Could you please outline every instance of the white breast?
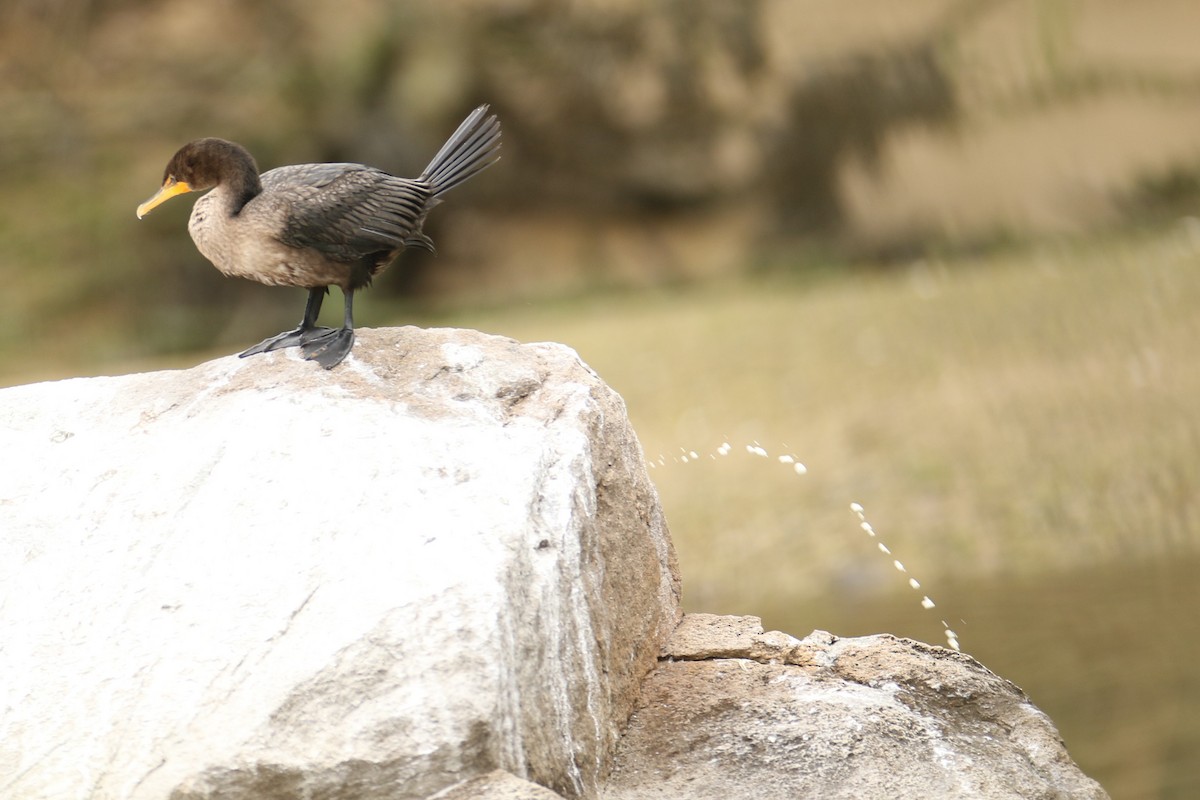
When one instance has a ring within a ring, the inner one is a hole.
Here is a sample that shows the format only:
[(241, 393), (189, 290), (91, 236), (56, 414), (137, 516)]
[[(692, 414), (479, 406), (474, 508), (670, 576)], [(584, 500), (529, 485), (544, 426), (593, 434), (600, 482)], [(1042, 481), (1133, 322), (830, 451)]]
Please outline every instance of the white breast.
[(270, 285), (300, 285), (299, 277), (305, 254), (278, 242), (263, 225), (255, 225), (253, 216), (249, 214), (231, 216), (229, 212), (230, 199), (220, 186), (197, 199), (189, 220), (188, 230), (199, 251), (224, 275), (246, 278)]

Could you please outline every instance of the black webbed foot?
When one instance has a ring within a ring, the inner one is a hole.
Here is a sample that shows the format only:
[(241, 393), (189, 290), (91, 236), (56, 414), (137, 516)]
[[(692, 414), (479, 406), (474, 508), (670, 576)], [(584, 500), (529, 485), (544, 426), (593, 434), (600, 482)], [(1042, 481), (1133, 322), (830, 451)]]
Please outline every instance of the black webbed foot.
[(329, 331), (308, 339), (301, 344), (302, 354), (305, 359), (314, 360), (326, 369), (331, 369), (342, 361), (350, 352), (355, 339), (354, 329), (344, 327), (339, 329)]
[(331, 332), (333, 329), (322, 327), (306, 327), (302, 325), (293, 330), (284, 332), (269, 338), (250, 348), (240, 353), (239, 358), (289, 347), (299, 346)]

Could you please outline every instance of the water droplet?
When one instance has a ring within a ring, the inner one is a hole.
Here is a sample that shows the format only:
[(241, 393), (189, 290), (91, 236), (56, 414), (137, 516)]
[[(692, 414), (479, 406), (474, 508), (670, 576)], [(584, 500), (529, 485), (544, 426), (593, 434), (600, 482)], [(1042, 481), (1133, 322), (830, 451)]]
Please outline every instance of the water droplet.
[(878, 548), (885, 554), (891, 554), (891, 552), (885, 544), (879, 541)]
[(914, 578), (909, 578), (909, 584), (912, 589), (916, 590), (920, 588), (920, 583)]
[(864, 510), (862, 506), (859, 503), (855, 502), (850, 505), (851, 511), (858, 515), (862, 515)]
[(808, 471), (806, 466), (802, 463), (797, 461), (794, 465), (794, 471), (799, 475), (805, 475)]
[(894, 560), (893, 565), (898, 571), (902, 572), (906, 572), (904, 565), (898, 560)]
[(927, 610), (936, 607), (934, 602), (929, 596), (924, 596), (921, 602), (922, 607)]

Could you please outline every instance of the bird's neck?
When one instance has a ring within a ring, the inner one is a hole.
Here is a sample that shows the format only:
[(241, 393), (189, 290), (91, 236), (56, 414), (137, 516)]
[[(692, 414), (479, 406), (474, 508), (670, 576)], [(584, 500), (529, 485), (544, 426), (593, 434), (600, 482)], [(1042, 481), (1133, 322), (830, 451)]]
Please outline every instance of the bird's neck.
[(225, 209), (229, 216), (237, 216), (250, 201), (262, 192), (262, 184), (256, 171), (252, 168), (224, 176), (217, 189), (223, 197)]

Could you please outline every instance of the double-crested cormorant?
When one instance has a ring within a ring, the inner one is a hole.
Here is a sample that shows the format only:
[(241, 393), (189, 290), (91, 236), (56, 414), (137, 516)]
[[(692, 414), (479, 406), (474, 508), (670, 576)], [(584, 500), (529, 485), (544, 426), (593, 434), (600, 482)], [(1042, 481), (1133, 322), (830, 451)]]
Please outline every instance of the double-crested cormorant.
[[(329, 369), (343, 361), (354, 343), (352, 307), (354, 291), (365, 287), (407, 246), (435, 249), (421, 227), (429, 210), (451, 189), (496, 162), (501, 141), (500, 123), (484, 104), (470, 114), (416, 179), (401, 178), (360, 164), (330, 163), (284, 166), (259, 175), (254, 158), (240, 145), (217, 138), (198, 139), (185, 145), (168, 161), (160, 191), (136, 209), (139, 219), (175, 194), (212, 189), (196, 202), (187, 227), (198, 249), (224, 274), (252, 279), (266, 284), (303, 287), (309, 290), (305, 313), (298, 328), (276, 335), (239, 354), (243, 357), (286, 347), (300, 346), (304, 357)], [(324, 296), (332, 284), (341, 287), (345, 301), (344, 325), (338, 330), (315, 326)]]

